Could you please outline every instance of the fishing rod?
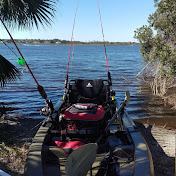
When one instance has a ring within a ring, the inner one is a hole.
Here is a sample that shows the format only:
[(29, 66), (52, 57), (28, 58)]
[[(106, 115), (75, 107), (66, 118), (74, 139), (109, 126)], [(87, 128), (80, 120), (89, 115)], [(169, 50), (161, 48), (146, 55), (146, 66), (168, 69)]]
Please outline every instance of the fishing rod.
[(12, 48), (7, 45), (1, 38), (0, 41), (3, 42), (3, 44), (9, 48), (13, 53), (16, 57), (18, 57), (16, 53), (12, 50)]
[(69, 54), (67, 67), (67, 71), (65, 79), (64, 88), (64, 93), (63, 99), (64, 101), (65, 97), (68, 81), (68, 73), (70, 60), (71, 54), (71, 49), (73, 37), (73, 34), (75, 25), (76, 17), (78, 9), (79, 3), (80, 0), (78, 0), (78, 1), (75, 14), (74, 19), (73, 25), (71, 38), (70, 45)]
[(26, 61), (23, 56), (21, 52), (13, 38), (6, 26), (2, 19), (1, 18), (0, 16), (0, 21), (1, 21), (3, 25), (10, 37), (13, 43), (21, 56), (24, 61), (24, 62), (33, 78), (37, 85), (37, 88), (39, 92), (43, 99), (45, 99), (45, 101), (48, 106), (52, 111), (53, 109), (53, 105), (51, 101), (52, 100), (47, 100), (47, 94), (45, 92), (44, 88), (40, 85), (39, 84), (35, 77)]
[[(66, 89), (67, 89), (68, 77), (68, 73), (70, 60), (71, 50), (73, 35), (75, 24), (76, 17), (78, 9), (79, 4), (79, 0), (78, 1), (75, 14), (74, 19), (73, 25), (71, 38), (70, 45), (69, 54), (67, 67), (67, 71), (65, 79), (64, 88), (64, 93), (63, 100), (65, 99)], [(99, 12), (100, 19), (102, 32), (104, 46), (105, 54), (106, 61), (108, 74), (109, 85), (112, 86), (112, 82), (111, 75), (109, 69), (107, 55), (105, 42), (104, 37), (103, 27), (102, 23), (100, 10), (99, 1), (97, 0)]]
[(109, 69), (107, 55), (105, 42), (103, 28), (102, 22), (100, 9), (99, 2), (98, 0), (97, 1), (98, 7), (100, 20), (102, 32), (104, 46), (105, 54), (106, 61), (108, 74), (108, 78), (110, 86), (112, 86), (112, 82), (111, 75)]

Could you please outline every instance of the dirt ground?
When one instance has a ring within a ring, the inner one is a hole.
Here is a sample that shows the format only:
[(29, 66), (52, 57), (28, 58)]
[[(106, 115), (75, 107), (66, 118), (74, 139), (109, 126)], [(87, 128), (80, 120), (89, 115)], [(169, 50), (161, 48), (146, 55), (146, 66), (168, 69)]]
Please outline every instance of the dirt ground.
[(136, 125), (146, 141), (149, 147), (150, 151), (152, 155), (154, 167), (155, 176), (174, 176), (175, 174), (175, 163), (176, 137), (176, 132), (174, 129), (170, 130), (160, 127), (153, 125), (154, 126), (147, 124), (143, 124), (139, 122), (135, 122)]
[(42, 120), (38, 119), (23, 118), (19, 115), (13, 116), (3, 115), (3, 118), (0, 118), (0, 169), (4, 171), (12, 176), (19, 176), (23, 175), (24, 171), (24, 167), (29, 147), (31, 145), (32, 139), (36, 133), (41, 124)]
[[(1, 130), (0, 137), (0, 169), (6, 172), (12, 176), (22, 176), (24, 172), (24, 167), (27, 154), (30, 145), (34, 136), (43, 121), (39, 119), (22, 118), (20, 115), (14, 116), (9, 116), (7, 115), (0, 119), (0, 132)], [(175, 154), (175, 130), (170, 130), (137, 122), (135, 122), (138, 128), (144, 137), (150, 149), (153, 159), (154, 164), (155, 176), (174, 176), (175, 170), (175, 162), (174, 158)]]

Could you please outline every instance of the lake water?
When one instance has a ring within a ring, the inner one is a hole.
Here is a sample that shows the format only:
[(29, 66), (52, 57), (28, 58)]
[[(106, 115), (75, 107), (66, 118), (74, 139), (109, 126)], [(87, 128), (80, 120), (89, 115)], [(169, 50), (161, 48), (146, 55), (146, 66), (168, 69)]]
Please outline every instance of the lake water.
[[(145, 98), (143, 94), (139, 93), (141, 89), (141, 82), (136, 79), (135, 77), (139, 71), (143, 68), (144, 64), (141, 58), (140, 46), (107, 46), (107, 52), (109, 67), (112, 76), (113, 88), (116, 92), (116, 97), (123, 102), (125, 90), (129, 90), (131, 95), (130, 103), (127, 107), (128, 112), (133, 119), (146, 117), (146, 112), (142, 108), (142, 103)], [(48, 99), (52, 100), (54, 105), (62, 96), (64, 91), (64, 85), (69, 53), (69, 45), (24, 45), (20, 44), (19, 47), (23, 55), (27, 62), (40, 85), (43, 86), (48, 96)], [(37, 86), (30, 73), (26, 71), (26, 67), (17, 64), (17, 57), (4, 45), (0, 43), (0, 54), (2, 55), (23, 72), (21, 79), (9, 84), (3, 89), (0, 88), (0, 102), (4, 102), (9, 107), (18, 109), (11, 113), (18, 113), (25, 117), (42, 118), (37, 110), (43, 108), (45, 105), (44, 101), (39, 94), (37, 90)], [(69, 79), (81, 78), (88, 79), (93, 79), (98, 78), (107, 79), (107, 69), (104, 50), (104, 46), (80, 45), (71, 46), (74, 54), (70, 61), (69, 75)], [(10, 47), (19, 55), (13, 45), (9, 44)]]

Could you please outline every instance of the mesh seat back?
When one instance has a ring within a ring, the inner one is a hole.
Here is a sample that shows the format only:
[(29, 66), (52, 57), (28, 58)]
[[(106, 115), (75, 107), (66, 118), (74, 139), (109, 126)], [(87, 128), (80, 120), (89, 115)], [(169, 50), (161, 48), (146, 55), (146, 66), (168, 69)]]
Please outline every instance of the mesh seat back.
[(108, 86), (104, 84), (102, 79), (88, 80), (77, 79), (76, 81), (75, 79), (75, 84), (71, 85), (70, 85), (69, 89), (70, 93), (69, 95), (69, 99), (71, 103), (89, 103), (102, 104), (107, 100), (108, 94)]

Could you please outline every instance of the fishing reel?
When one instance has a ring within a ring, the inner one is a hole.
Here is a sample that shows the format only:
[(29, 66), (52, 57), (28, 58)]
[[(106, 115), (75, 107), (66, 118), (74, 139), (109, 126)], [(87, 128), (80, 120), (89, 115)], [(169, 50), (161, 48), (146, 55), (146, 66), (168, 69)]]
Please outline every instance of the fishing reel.
[(46, 116), (48, 116), (48, 120), (52, 120), (52, 113), (54, 112), (54, 108), (53, 104), (51, 100), (46, 99), (45, 103), (46, 105), (46, 107), (45, 107), (40, 110), (40, 114)]

